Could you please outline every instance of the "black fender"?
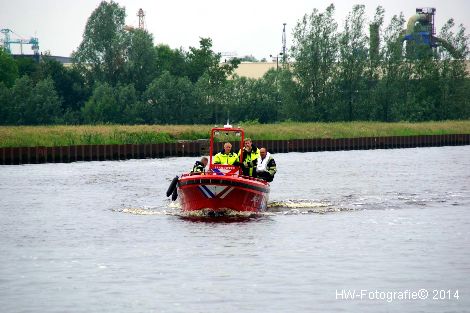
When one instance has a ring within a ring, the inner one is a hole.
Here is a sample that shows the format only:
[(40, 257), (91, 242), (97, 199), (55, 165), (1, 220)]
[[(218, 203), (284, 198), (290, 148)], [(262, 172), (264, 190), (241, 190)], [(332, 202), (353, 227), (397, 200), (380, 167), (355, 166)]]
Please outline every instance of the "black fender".
[(174, 191), (173, 189), (171, 200), (174, 201), (176, 200), (178, 196), (177, 189), (178, 188), (174, 188)]
[(173, 194), (174, 190), (176, 190), (176, 186), (179, 178), (180, 177), (176, 176), (175, 177), (170, 184), (166, 193), (167, 198), (168, 197)]

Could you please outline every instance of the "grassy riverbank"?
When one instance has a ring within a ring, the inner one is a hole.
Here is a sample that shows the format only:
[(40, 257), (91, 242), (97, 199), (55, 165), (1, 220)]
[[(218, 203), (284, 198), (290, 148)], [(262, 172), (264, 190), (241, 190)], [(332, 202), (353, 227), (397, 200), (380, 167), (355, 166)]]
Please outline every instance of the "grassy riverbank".
[[(129, 144), (174, 142), (178, 140), (192, 140), (209, 138), (210, 125), (138, 125), (134, 126), (112, 125), (84, 125), (80, 126), (0, 126), (0, 147), (63, 146), (85, 144)], [(255, 140), (268, 139), (280, 139), (337, 138), (370, 137), (375, 136), (399, 136), (445, 134), (470, 134), (470, 120), (466, 121), (454, 121), (411, 123), (347, 122), (335, 123), (282, 123), (276, 124), (242, 125), (245, 130), (245, 134)]]

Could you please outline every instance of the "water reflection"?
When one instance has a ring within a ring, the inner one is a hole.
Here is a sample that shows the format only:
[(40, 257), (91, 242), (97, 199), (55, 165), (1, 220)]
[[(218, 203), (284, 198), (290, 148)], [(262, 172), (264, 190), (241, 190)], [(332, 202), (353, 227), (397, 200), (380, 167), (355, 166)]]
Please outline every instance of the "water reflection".
[(197, 223), (204, 223), (215, 224), (222, 223), (220, 224), (239, 223), (258, 222), (263, 219), (268, 218), (267, 216), (259, 214), (254, 214), (254, 213), (249, 216), (241, 216), (219, 215), (213, 214), (206, 216), (195, 216), (183, 215), (179, 216), (180, 219), (185, 221)]

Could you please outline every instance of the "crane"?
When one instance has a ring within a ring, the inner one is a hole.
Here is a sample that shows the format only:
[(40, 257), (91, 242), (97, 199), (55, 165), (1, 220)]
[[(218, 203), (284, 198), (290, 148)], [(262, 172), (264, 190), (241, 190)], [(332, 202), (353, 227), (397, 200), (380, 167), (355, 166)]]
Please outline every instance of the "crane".
[[(139, 19), (138, 24), (138, 29), (145, 30), (145, 13), (141, 7), (138, 11), (136, 17), (137, 15)], [(129, 32), (133, 32), (137, 29), (133, 26), (131, 25), (127, 25), (123, 28), (127, 31)]]
[(1, 29), (0, 32), (4, 35), (4, 39), (1, 40), (3, 43), (4, 50), (9, 53), (11, 53), (11, 44), (20, 44), (21, 54), (23, 54), (23, 44), (27, 44), (31, 45), (31, 49), (34, 51), (34, 55), (40, 56), (39, 55), (39, 42), (37, 37), (32, 37), (28, 39), (23, 39), (21, 38), (17, 39), (13, 39), (11, 38), (11, 34), (15, 34), (19, 37), (22, 37), (10, 29), (4, 28), (6, 29)]
[(142, 8), (141, 7), (138, 11), (137, 15), (139, 18), (139, 29), (145, 30), (145, 14)]

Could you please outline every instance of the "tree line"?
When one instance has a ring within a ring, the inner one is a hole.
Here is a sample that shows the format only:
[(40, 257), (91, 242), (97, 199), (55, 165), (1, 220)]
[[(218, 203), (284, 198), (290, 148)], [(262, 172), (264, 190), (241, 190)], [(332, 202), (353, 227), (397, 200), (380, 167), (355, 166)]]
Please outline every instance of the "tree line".
[(0, 124), (11, 125), (115, 123), (124, 124), (221, 124), (229, 117), (233, 122), (271, 123), (285, 121), (351, 121), (356, 120), (393, 121), (420, 121), (470, 118), (470, 79), (465, 67), (469, 54), (469, 38), (463, 25), (455, 26), (452, 18), (440, 29), (439, 38), (452, 46), (452, 53), (441, 46), (433, 49), (425, 45), (405, 43), (402, 38), (405, 21), (403, 14), (393, 16), (388, 25), (384, 26), (384, 10), (379, 6), (372, 20), (368, 21), (363, 4), (354, 6), (340, 29), (334, 17), (335, 8), (332, 4), (322, 12), (316, 9), (299, 20), (293, 32), (293, 45), (289, 52), (290, 62), (268, 72), (260, 79), (238, 77), (234, 72), (241, 60), (233, 59), (221, 64), (221, 55), (213, 51), (211, 38), (201, 38), (198, 47), (190, 47), (187, 51), (162, 44), (155, 46), (152, 35), (142, 29), (130, 29), (125, 26), (125, 9), (114, 2), (102, 1), (88, 19), (81, 44), (73, 54), (73, 66), (67, 67), (45, 55), (38, 64), (27, 58), (13, 58), (0, 49)]

